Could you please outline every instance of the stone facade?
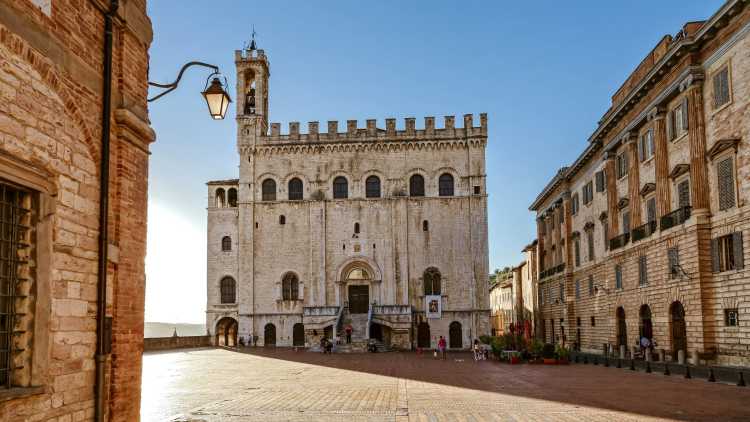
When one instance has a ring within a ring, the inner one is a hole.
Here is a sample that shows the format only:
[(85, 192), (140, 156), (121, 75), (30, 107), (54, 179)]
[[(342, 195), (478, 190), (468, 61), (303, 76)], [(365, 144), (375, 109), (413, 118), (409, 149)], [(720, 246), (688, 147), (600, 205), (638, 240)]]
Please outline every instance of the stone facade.
[[(23, 241), (19, 243), (17, 277), (13, 285), (15, 315), (9, 325), (14, 330), (11, 379), (0, 372), (0, 421), (94, 421), (97, 292), (102, 108), (104, 24), (103, 12), (110, 7), (107, 1), (74, 2), (58, 0), (0, 2), (0, 190), (19, 194), (21, 206), (26, 209), (20, 222), (28, 228), (13, 229)], [(147, 104), (148, 49), (151, 41), (151, 27), (144, 0), (123, 0), (115, 19), (112, 97), (108, 295), (106, 315), (112, 317), (111, 354), (105, 355), (105, 419), (115, 421), (135, 421), (139, 419), (141, 359), (143, 337), (148, 149), (155, 136), (149, 126)], [(3, 250), (7, 250), (7, 206), (10, 196), (3, 196)], [(3, 293), (8, 294), (6, 266), (3, 262)], [(7, 302), (2, 297), (0, 306), (6, 309)]]
[(682, 350), (692, 362), (747, 365), (750, 361), (750, 284), (744, 262), (748, 256), (750, 175), (748, 141), (750, 127), (750, 10), (747, 1), (727, 1), (708, 21), (687, 23), (676, 36), (664, 36), (612, 98), (612, 104), (577, 161), (560, 170), (529, 208), (537, 213), (539, 267), (540, 336), (550, 342), (564, 342), (590, 352), (632, 350), (641, 335), (652, 339), (660, 357), (677, 360)]
[(491, 323), (493, 335), (501, 335), (509, 331), (510, 324), (514, 324), (514, 329), (522, 329), (528, 337), (532, 337), (536, 326), (537, 310), (537, 283), (536, 240), (524, 248), (524, 260), (517, 266), (512, 268), (510, 273), (502, 279), (496, 281), (490, 288)]
[[(289, 134), (281, 134), (279, 123), (268, 124), (269, 62), (263, 50), (245, 50), (234, 53), (237, 69), (237, 139), (240, 179), (208, 182), (208, 233), (207, 326), (218, 344), (234, 344), (234, 336), (263, 345), (315, 347), (321, 337), (341, 336), (345, 325), (352, 325), (354, 339), (361, 340), (371, 337), (397, 348), (434, 347), (439, 337), (454, 334), (454, 347), (468, 347), (476, 336), (489, 333), (487, 217), (485, 178), (486, 114), (482, 114), (476, 127), (472, 115), (464, 116), (463, 127), (456, 127), (453, 116), (445, 117), (445, 128), (437, 128), (433, 117), (426, 117), (424, 129), (417, 129), (415, 119), (406, 119), (405, 130), (396, 130), (396, 119), (386, 119), (384, 128), (379, 128), (375, 120), (367, 120), (365, 129), (354, 120), (347, 121), (346, 132), (339, 132), (338, 122), (328, 121), (327, 131), (320, 131), (318, 122), (309, 122), (307, 134), (300, 133), (299, 122), (289, 123)], [(439, 296), (443, 315), (439, 318), (425, 318), (425, 291)]]

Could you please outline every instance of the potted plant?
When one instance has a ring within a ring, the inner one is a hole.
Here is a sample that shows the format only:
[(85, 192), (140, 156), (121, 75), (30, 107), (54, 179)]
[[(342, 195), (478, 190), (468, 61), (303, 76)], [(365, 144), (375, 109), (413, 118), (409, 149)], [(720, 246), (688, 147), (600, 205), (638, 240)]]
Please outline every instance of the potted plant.
[(543, 363), (542, 356), (542, 352), (544, 345), (542, 342), (537, 339), (533, 339), (528, 345), (528, 349), (531, 356), (529, 363)]
[(509, 353), (509, 363), (512, 364), (519, 364), (521, 360), (520, 352), (516, 351), (514, 351)]
[(548, 343), (543, 345), (541, 355), (543, 359), (543, 363), (547, 365), (553, 365), (557, 364), (557, 361), (555, 353), (555, 346)]
[(555, 354), (557, 357), (558, 364), (561, 364), (565, 365), (569, 364), (570, 351), (566, 347), (559, 345), (558, 345), (555, 351)]

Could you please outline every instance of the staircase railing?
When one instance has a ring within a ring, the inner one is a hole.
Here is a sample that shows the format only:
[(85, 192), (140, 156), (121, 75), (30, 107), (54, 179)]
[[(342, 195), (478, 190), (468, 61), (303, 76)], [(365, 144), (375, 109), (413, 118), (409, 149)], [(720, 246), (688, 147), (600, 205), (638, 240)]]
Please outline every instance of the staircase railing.
[(345, 307), (346, 306), (340, 306), (338, 311), (337, 316), (336, 322), (333, 334), (334, 340), (338, 334), (339, 333), (343, 331), (343, 314)]
[(368, 317), (366, 327), (365, 339), (369, 340), (369, 335), (370, 329), (373, 313), (373, 306), (374, 305), (370, 304), (368, 310)]

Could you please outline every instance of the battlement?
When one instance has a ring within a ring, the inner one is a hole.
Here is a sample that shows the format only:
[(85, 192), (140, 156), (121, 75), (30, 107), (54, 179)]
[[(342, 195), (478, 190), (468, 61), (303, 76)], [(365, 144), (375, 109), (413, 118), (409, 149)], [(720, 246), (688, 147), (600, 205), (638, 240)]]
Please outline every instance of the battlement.
[(464, 115), (463, 127), (455, 127), (455, 116), (445, 116), (443, 128), (435, 128), (435, 117), (425, 117), (423, 129), (416, 128), (416, 118), (405, 118), (403, 130), (396, 130), (396, 119), (392, 118), (385, 119), (385, 128), (378, 128), (376, 119), (366, 119), (364, 128), (359, 128), (357, 120), (346, 120), (346, 132), (339, 132), (339, 121), (327, 121), (327, 132), (321, 133), (319, 129), (320, 125), (318, 121), (308, 122), (307, 133), (300, 133), (300, 122), (292, 122), (288, 123), (288, 133), (281, 134), (281, 123), (270, 123), (270, 134), (266, 136), (265, 140), (273, 142), (320, 142), (343, 141), (407, 140), (449, 139), (487, 136), (487, 113), (479, 113), (480, 126), (474, 126), (473, 115), (469, 114)]
[(252, 50), (244, 49), (242, 50), (235, 50), (235, 62), (240, 62), (255, 61), (259, 60), (263, 61), (267, 61), (267, 57), (263, 49)]

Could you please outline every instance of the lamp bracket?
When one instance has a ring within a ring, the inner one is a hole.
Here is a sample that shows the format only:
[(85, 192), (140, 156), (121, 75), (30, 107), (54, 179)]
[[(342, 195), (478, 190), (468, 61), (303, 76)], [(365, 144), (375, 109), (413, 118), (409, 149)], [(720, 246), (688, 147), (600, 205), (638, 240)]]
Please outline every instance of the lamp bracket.
[(148, 82), (149, 86), (152, 86), (160, 88), (165, 88), (165, 90), (151, 98), (147, 99), (148, 102), (152, 102), (171, 92), (176, 89), (184, 73), (189, 67), (194, 66), (200, 66), (209, 68), (215, 71), (208, 77), (219, 74), (219, 70), (218, 66), (197, 61), (191, 61), (182, 66), (175, 81), (171, 82), (173, 83), (162, 84), (150, 81)]

